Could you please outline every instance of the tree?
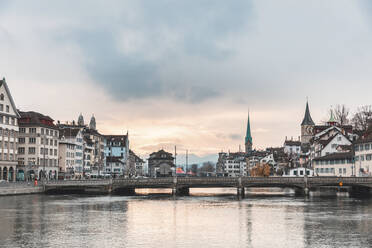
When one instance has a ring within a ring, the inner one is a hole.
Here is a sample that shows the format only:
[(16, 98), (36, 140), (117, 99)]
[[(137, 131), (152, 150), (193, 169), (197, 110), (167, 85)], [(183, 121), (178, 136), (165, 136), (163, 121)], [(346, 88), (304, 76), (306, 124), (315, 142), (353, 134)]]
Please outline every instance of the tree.
[(343, 104), (341, 105), (339, 104), (329, 111), (333, 111), (333, 114), (336, 121), (341, 125), (345, 125), (349, 123), (349, 119), (348, 117), (350, 112), (348, 108)]
[(372, 105), (366, 105), (358, 108), (356, 113), (353, 116), (352, 120), (351, 120), (353, 125), (355, 129), (362, 131), (366, 131), (368, 127), (369, 122), (372, 121)]
[(215, 167), (213, 162), (207, 161), (209, 162), (204, 162), (200, 169), (198, 170), (201, 172), (213, 172), (215, 171)]
[(270, 175), (271, 171), (271, 166), (268, 164), (259, 164), (255, 166), (255, 167), (251, 169), (251, 176), (256, 177), (268, 177)]
[(198, 166), (198, 164), (192, 164), (191, 167), (191, 172), (195, 174), (197, 174)]

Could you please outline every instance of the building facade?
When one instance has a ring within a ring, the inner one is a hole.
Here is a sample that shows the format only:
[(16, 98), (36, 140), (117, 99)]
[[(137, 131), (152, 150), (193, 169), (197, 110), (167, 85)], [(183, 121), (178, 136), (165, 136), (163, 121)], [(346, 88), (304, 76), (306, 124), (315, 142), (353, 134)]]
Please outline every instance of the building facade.
[(82, 178), (84, 175), (84, 143), (82, 129), (80, 128), (65, 128), (59, 129), (59, 135), (61, 143), (60, 147), (66, 154), (61, 154), (60, 159), (60, 164), (61, 162), (60, 168), (65, 168), (65, 170), (66, 176), (70, 178)]
[(359, 176), (372, 176), (372, 125), (370, 125), (368, 129), (354, 144), (355, 156), (354, 158), (356, 170), (356, 175)]
[(318, 157), (313, 160), (313, 164), (315, 176), (338, 176), (345, 177), (356, 176), (355, 171), (356, 172), (353, 161), (353, 152), (340, 152), (338, 153), (334, 153), (330, 154), (320, 157)]
[(148, 159), (148, 172), (150, 177), (167, 177), (171, 176), (175, 173), (175, 169), (174, 158), (172, 154), (167, 152), (162, 149), (157, 152), (151, 153), (149, 158)]
[(17, 148), (18, 146), (18, 135), (19, 129), (18, 124), (18, 120), (20, 117), (9, 89), (4, 77), (0, 82), (0, 180), (11, 181), (15, 181), (17, 176), (19, 180), (24, 180), (24, 171), (17, 168), (18, 160), (17, 156), (18, 152)]
[(20, 111), (19, 128), (18, 162), (20, 169), (24, 171), (26, 176), (24, 177), (28, 180), (31, 180), (35, 178), (40, 179), (45, 179), (49, 180), (53, 179), (57, 179), (59, 168), (59, 130), (54, 124), (54, 120), (48, 116), (32, 111), (26, 112)]
[[(129, 143), (128, 134), (126, 135), (104, 135), (104, 143), (105, 165), (105, 174), (115, 174), (115, 176), (134, 176), (136, 170), (129, 170)], [(118, 164), (122, 167), (119, 174), (115, 172), (111, 169), (112, 165), (110, 161), (114, 161), (119, 160), (122, 162)]]

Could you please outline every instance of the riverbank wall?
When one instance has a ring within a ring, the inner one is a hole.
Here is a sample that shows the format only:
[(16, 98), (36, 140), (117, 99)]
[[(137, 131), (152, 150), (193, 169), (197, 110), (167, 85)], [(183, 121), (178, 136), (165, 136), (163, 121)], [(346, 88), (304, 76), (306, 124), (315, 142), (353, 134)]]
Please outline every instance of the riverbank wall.
[(44, 193), (44, 189), (43, 186), (8, 186), (10, 187), (4, 186), (6, 187), (0, 187), (0, 196), (20, 195), (31, 194), (37, 194)]

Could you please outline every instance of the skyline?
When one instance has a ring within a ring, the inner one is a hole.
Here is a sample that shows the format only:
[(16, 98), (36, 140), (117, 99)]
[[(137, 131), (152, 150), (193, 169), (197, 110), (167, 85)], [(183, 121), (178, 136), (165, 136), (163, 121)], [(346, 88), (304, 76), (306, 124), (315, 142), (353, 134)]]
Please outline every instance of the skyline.
[[(44, 1), (25, 2), (19, 1), (2, 1), (0, 5), (0, 76), (6, 78), (18, 108), (22, 110), (40, 112), (62, 122), (75, 120), (82, 112), (87, 123), (92, 113), (96, 117), (98, 130), (105, 134), (124, 134), (129, 131), (131, 148), (143, 156), (163, 147), (171, 152), (176, 144), (178, 150), (187, 150), (201, 156), (229, 150), (235, 151), (244, 146), (247, 111), (250, 107), (253, 147), (260, 148), (282, 145), (286, 136), (296, 139), (300, 134), (300, 125), (305, 111), (306, 97), (309, 97), (310, 112), (315, 122), (319, 123), (326, 118), (330, 105), (345, 104), (353, 111), (361, 105), (369, 105), (368, 94), (372, 89), (370, 82), (372, 73), (369, 69), (372, 59), (372, 52), (369, 48), (372, 37), (371, 14), (372, 4), (367, 1), (335, 1), (310, 3), (293, 1), (230, 1), (201, 1), (196, 4), (185, 1), (159, 1), (155, 4), (144, 1), (114, 1), (105, 4), (101, 1), (72, 3), (68, 1), (50, 4)], [(84, 10), (87, 3), (90, 7), (89, 12)]]

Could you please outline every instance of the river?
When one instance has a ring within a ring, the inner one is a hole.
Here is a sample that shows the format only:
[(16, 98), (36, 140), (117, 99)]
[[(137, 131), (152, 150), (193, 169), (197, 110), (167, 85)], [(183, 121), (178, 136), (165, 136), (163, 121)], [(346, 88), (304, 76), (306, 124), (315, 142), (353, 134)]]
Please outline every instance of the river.
[(285, 247), (372, 247), (372, 198), (368, 199), (341, 197), (296, 197), (287, 195), (278, 197), (269, 195), (261, 196), (249, 195), (245, 200), (236, 201), (235, 190), (191, 190), (191, 196), (175, 198), (166, 194), (143, 194), (135, 196), (95, 196), (63, 195), (31, 195), (0, 197), (0, 247), (111, 247), (158, 247), (162, 248), (173, 247), (268, 247), (272, 248)]

